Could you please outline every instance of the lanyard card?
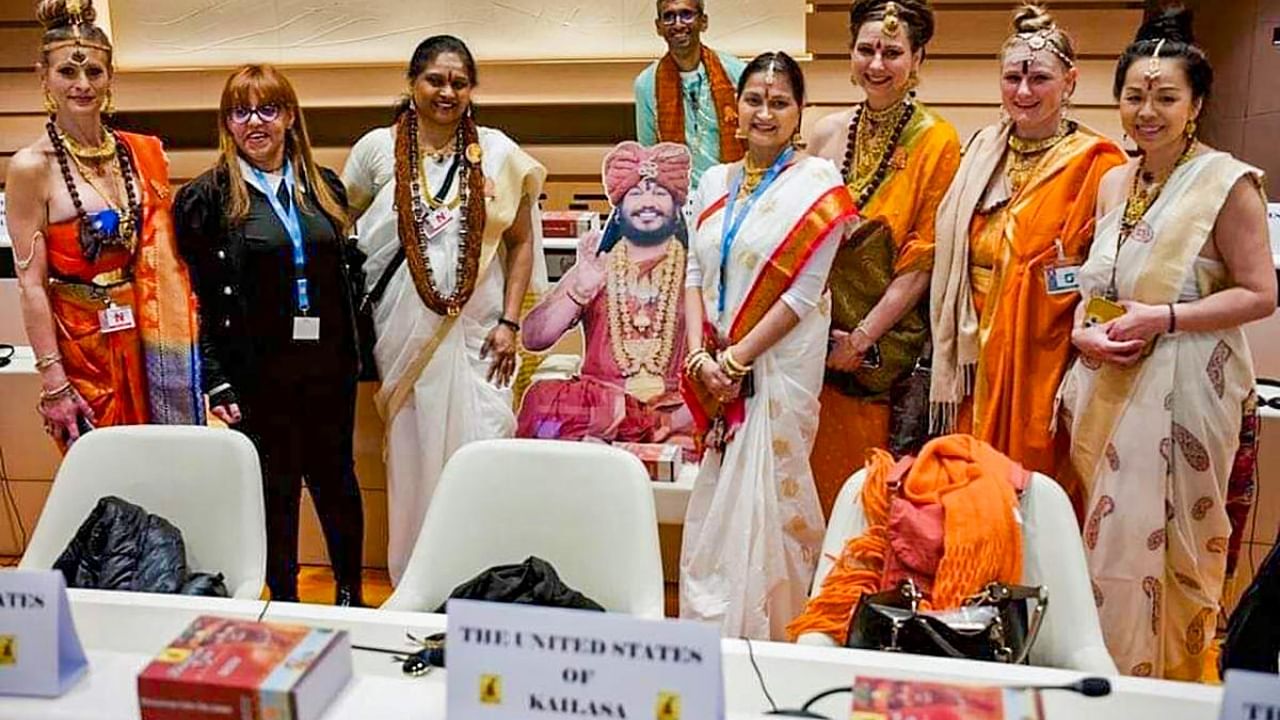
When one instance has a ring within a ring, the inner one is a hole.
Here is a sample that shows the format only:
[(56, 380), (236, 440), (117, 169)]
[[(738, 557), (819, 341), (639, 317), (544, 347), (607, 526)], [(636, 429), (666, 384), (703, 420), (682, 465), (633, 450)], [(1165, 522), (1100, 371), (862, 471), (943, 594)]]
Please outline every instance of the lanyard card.
[(100, 331), (103, 335), (135, 328), (136, 324), (131, 306), (127, 305), (113, 305), (99, 311)]
[(1057, 258), (1045, 267), (1045, 282), (1047, 294), (1053, 295), (1078, 292), (1080, 287), (1079, 280), (1080, 263), (1077, 258), (1068, 257), (1065, 253), (1063, 245), (1060, 239), (1055, 239), (1054, 243), (1057, 250)]
[(454, 211), (446, 207), (439, 207), (428, 211), (424, 219), (425, 231), (428, 239), (433, 239), (449, 226), (453, 222), (455, 215)]
[(314, 342), (320, 340), (320, 320), (318, 317), (304, 316), (295, 316), (293, 319), (293, 327), (292, 340), (297, 341)]

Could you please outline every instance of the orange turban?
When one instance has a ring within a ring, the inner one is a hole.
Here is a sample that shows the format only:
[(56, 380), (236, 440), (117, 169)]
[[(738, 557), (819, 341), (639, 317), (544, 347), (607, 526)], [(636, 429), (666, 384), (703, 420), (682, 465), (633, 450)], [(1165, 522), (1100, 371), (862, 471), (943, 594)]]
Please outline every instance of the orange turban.
[(677, 206), (683, 205), (688, 194), (690, 181), (691, 159), (688, 149), (684, 145), (664, 142), (647, 148), (634, 141), (619, 143), (605, 158), (602, 173), (606, 192), (612, 204), (618, 205), (629, 190), (636, 186), (644, 179), (652, 179), (672, 194)]

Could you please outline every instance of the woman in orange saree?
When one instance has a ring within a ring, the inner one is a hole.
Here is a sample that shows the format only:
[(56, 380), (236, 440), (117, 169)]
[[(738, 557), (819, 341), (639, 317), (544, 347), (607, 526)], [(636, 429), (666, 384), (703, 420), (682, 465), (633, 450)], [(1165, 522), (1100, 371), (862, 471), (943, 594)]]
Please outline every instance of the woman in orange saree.
[(40, 406), (46, 428), (63, 449), (93, 426), (148, 423), (203, 423), (203, 403), (199, 392), (195, 303), (187, 273), (175, 250), (166, 160), (159, 139), (113, 131), (102, 124), (102, 109), (110, 103), (111, 46), (104, 33), (93, 24), (94, 12), (89, 2), (46, 0), (37, 9), (45, 30), (39, 67), (50, 117), (45, 136), (15, 154), (9, 168), (7, 218), (14, 245), (25, 326), (43, 379)]
[[(821, 417), (811, 461), (823, 514), (829, 518), (836, 497), (849, 476), (863, 465), (867, 451), (877, 447), (898, 454), (917, 450), (928, 430), (926, 413), (928, 313), (925, 301), (933, 263), (935, 214), (960, 162), (960, 146), (955, 128), (914, 97), (915, 78), (934, 28), (933, 10), (922, 0), (857, 0), (850, 9), (853, 78), (867, 98), (852, 109), (822, 118), (810, 139), (810, 152), (838, 164), (864, 220), (838, 251), (830, 277), (833, 306), (831, 348), (821, 400)], [(910, 390), (920, 388), (917, 412), (911, 412)]]
[(931, 297), (933, 360), (930, 396), (933, 429), (973, 433), (1027, 468), (1058, 478), (1079, 508), (1079, 487), (1059, 474), (1066, 464), (1066, 438), (1051, 433), (1055, 393), (1070, 360), (1072, 316), (1079, 298), (1077, 272), (1091, 245), (1098, 183), (1108, 170), (1126, 161), (1117, 144), (1064, 117), (1064, 108), (1078, 76), (1070, 39), (1042, 9), (1025, 5), (1015, 18), (1015, 33), (1005, 44), (1002, 63), (1002, 98), (1009, 122), (985, 128), (971, 140), (956, 178), (939, 208)]

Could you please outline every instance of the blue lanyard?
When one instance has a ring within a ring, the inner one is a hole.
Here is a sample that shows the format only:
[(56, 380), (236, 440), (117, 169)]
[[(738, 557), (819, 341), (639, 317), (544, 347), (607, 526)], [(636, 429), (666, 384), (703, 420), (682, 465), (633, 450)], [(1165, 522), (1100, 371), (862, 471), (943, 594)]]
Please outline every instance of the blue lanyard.
[(745, 175), (745, 171), (739, 174), (731, 184), (725, 210), (725, 218), (722, 231), (719, 283), (719, 294), (717, 300), (718, 312), (722, 317), (725, 310), (726, 278), (729, 255), (741, 226), (757, 200), (762, 196), (781, 173), (794, 154), (793, 148), (787, 148), (778, 157), (766, 173), (760, 184), (745, 201), (740, 212), (735, 216), (734, 211)]
[[(284, 227), (291, 241), (295, 283), (295, 301), (298, 311), (305, 316), (310, 310), (308, 283), (305, 272), (306, 256), (302, 226), (296, 201), (291, 203), (288, 211), (285, 210), (278, 197), (276, 192), (270, 190), (270, 186), (264, 173), (255, 166), (251, 166), (254, 174), (255, 187), (265, 195), (274, 213)], [(283, 185), (290, 193), (295, 185), (295, 180), (291, 162), (285, 161)]]

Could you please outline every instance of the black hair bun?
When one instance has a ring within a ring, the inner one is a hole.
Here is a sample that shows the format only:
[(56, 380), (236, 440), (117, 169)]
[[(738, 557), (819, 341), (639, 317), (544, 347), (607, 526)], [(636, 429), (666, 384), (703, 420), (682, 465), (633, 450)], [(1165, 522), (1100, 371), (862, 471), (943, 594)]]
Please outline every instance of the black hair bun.
[(1191, 45), (1195, 45), (1195, 38), (1193, 28), (1193, 16), (1190, 10), (1182, 7), (1168, 8), (1142, 25), (1139, 29), (1135, 38), (1135, 42), (1165, 40), (1169, 42), (1175, 42)]

